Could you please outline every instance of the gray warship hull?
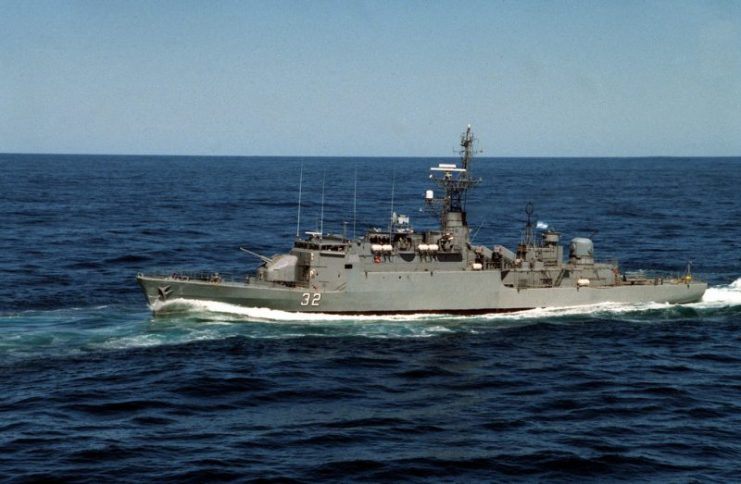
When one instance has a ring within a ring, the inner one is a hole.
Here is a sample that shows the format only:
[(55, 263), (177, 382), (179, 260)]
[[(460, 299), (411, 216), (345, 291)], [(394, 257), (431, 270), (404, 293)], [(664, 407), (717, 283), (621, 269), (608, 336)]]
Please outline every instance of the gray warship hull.
[(439, 198), (429, 189), (425, 194), (425, 205), (439, 216), (440, 229), (421, 232), (414, 231), (407, 216), (393, 213), (387, 230), (371, 229), (361, 238), (351, 240), (341, 236), (309, 231), (305, 239), (297, 238), (289, 253), (267, 257), (242, 249), (264, 261), (255, 273), (241, 280), (229, 280), (218, 273), (184, 274), (139, 274), (137, 279), (154, 311), (167, 307), (166, 302), (178, 299), (215, 301), (241, 306), (295, 312), (359, 314), (418, 313), (482, 313), (597, 304), (607, 302), (630, 303), (687, 303), (700, 300), (708, 286), (692, 279), (688, 269), (685, 275), (672, 277), (622, 273), (616, 263), (595, 262), (592, 240), (580, 237), (571, 239), (567, 260), (560, 239), (560, 234), (551, 228), (532, 225), (532, 204), (526, 207), (527, 219), (521, 242), (514, 252), (502, 246), (473, 246), (465, 210), (467, 192), (481, 181), (470, 175), (474, 139), (470, 127), (461, 137), (461, 165), (443, 163), (431, 168), (431, 178), (443, 191)]
[(609, 302), (639, 304), (649, 302), (682, 304), (699, 301), (708, 286), (703, 282), (659, 281), (608, 287), (564, 287), (516, 288), (503, 285), (499, 272), (473, 272), (439, 271), (435, 272), (368, 272), (355, 281), (348, 281), (346, 289), (322, 292), (307, 288), (244, 282), (213, 282), (206, 280), (188, 280), (140, 275), (138, 280), (152, 309), (159, 310), (163, 301), (179, 299), (221, 302), (238, 306), (297, 312), (352, 314), (447, 313), (452, 314), (474, 314), (519, 311), (536, 308), (587, 305)]

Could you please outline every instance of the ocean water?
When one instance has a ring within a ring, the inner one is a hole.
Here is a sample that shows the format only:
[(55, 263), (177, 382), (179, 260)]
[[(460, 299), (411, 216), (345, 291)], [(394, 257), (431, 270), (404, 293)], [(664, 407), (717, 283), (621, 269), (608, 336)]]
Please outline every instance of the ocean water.
[[(301, 231), (317, 229), (351, 235), (372, 226), (386, 227), (392, 206), (421, 229), (435, 225), (432, 217), (421, 210), (429, 165), (445, 160), (357, 158), (246, 158), (0, 155), (0, 478), (15, 480), (131, 481), (156, 480), (434, 481), (580, 481), (739, 482), (741, 467), (741, 158), (561, 159), (479, 159), (473, 168), (485, 181), (469, 198), (469, 219), (479, 244), (513, 246), (520, 238), (526, 202), (534, 202), (537, 218), (554, 226), (564, 237), (593, 236), (597, 259), (619, 260), (623, 270), (658, 269), (682, 273), (691, 259), (694, 273), (712, 285), (702, 302), (678, 306), (654, 304), (554, 308), (491, 316), (312, 317), (215, 303), (178, 301), (166, 316), (153, 318), (134, 280), (137, 271), (205, 269), (240, 275), (255, 269), (257, 261), (237, 251), (243, 245), (267, 256), (288, 249), (295, 234), (299, 169), (304, 166)], [(326, 181), (324, 220), (320, 221), (322, 180)], [(357, 176), (357, 218), (352, 211), (355, 172)]]

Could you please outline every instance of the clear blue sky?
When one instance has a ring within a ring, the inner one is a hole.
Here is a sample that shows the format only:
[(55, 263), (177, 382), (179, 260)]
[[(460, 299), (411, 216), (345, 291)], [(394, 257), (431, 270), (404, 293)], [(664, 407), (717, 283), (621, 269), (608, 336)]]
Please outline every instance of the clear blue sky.
[(466, 124), (472, 124), (486, 156), (741, 155), (741, 1), (382, 1), (68, 1), (0, 0), (0, 152), (256, 155), (449, 155)]

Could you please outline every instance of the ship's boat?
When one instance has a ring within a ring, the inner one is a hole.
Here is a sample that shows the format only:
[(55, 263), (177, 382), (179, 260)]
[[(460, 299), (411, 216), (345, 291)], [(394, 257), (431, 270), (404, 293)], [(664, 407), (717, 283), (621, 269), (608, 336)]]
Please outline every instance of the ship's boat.
[(636, 303), (648, 302), (687, 303), (700, 300), (707, 288), (706, 283), (693, 279), (689, 271), (680, 276), (648, 276), (644, 273), (622, 273), (617, 263), (595, 262), (593, 241), (579, 236), (569, 241), (567, 259), (558, 231), (533, 224), (531, 203), (526, 207), (527, 221), (521, 242), (514, 251), (500, 245), (480, 246), (472, 244), (465, 210), (467, 192), (481, 182), (470, 171), (474, 151), (474, 139), (470, 125), (461, 137), (460, 163), (441, 163), (431, 168), (431, 177), (442, 191), (439, 197), (430, 189), (424, 194), (425, 204), (439, 215), (439, 230), (417, 232), (412, 228), (408, 217), (394, 214), (387, 230), (373, 229), (360, 238), (352, 240), (342, 236), (324, 234), (321, 230), (296, 239), (290, 253), (269, 257), (254, 254), (264, 262), (255, 272), (240, 280), (232, 280), (218, 273), (169, 272), (164, 274), (138, 274), (137, 279), (155, 313), (168, 301), (178, 299), (215, 301), (242, 306), (286, 311), (355, 314), (436, 313), (483, 313), (594, 304), (605, 302)]

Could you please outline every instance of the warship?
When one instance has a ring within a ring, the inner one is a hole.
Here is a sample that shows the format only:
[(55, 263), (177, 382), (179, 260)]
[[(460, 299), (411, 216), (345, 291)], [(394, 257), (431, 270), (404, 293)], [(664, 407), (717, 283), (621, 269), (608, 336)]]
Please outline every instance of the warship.
[(439, 196), (431, 189), (424, 193), (424, 204), (439, 217), (439, 229), (419, 232), (413, 229), (408, 216), (393, 214), (387, 229), (372, 229), (355, 239), (315, 231), (297, 238), (288, 253), (266, 257), (242, 248), (263, 261), (256, 271), (241, 279), (230, 279), (216, 272), (194, 273), (172, 272), (137, 275), (137, 280), (155, 314), (165, 306), (165, 302), (181, 299), (215, 301), (241, 306), (295, 312), (350, 314), (450, 313), (474, 314), (526, 310), (536, 308), (587, 305), (609, 302), (628, 303), (687, 303), (699, 301), (707, 288), (706, 283), (693, 279), (688, 266), (685, 274), (672, 277), (622, 272), (616, 262), (596, 262), (591, 238), (577, 237), (569, 241), (567, 259), (558, 231), (532, 223), (533, 204), (526, 205), (527, 220), (521, 241), (514, 251), (500, 245), (486, 246), (472, 244), (466, 209), (467, 193), (482, 181), (470, 172), (475, 151), (473, 131), (469, 125), (460, 140), (460, 160), (456, 163), (441, 163), (432, 167), (430, 178), (439, 186)]

